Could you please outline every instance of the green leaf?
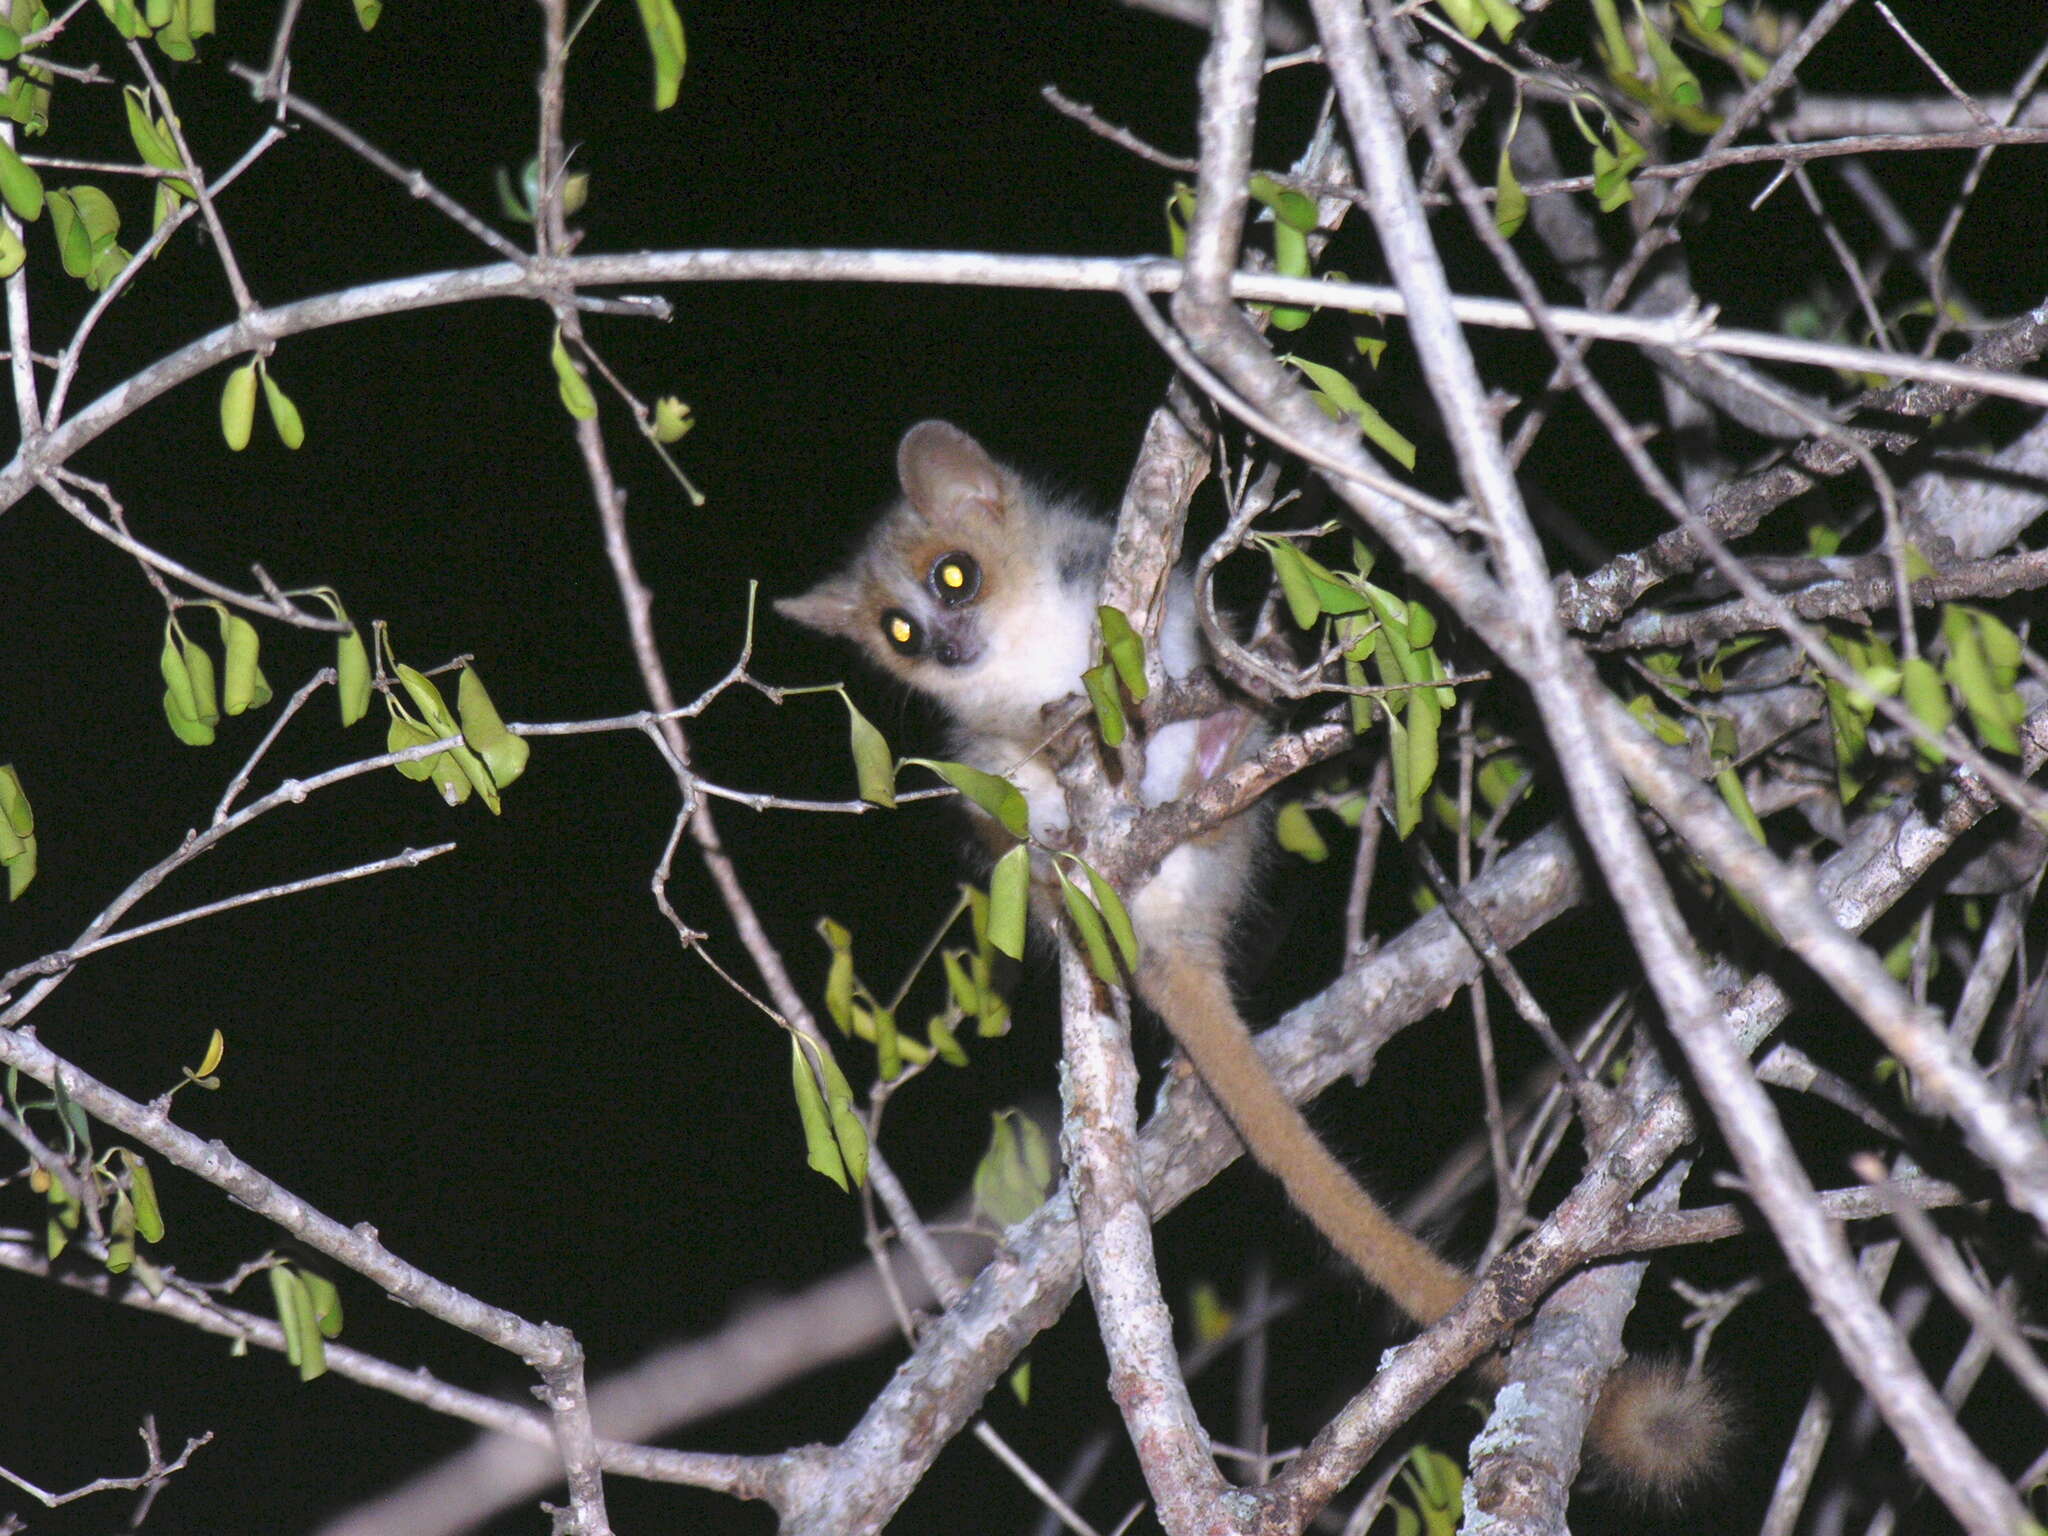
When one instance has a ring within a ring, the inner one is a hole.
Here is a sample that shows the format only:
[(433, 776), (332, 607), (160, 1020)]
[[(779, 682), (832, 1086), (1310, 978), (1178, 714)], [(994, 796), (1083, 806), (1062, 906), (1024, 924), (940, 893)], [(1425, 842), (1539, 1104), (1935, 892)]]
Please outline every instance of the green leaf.
[(857, 708), (842, 688), (840, 694), (849, 714), (850, 747), (856, 771), (859, 796), (864, 801), (888, 809), (896, 808), (894, 785), (896, 766), (887, 742), (879, 731)]
[(51, 213), (52, 231), (57, 241), (63, 267), (67, 275), (83, 279), (90, 273), (95, 258), (90, 234), (79, 215), (75, 204), (65, 191), (51, 190), (46, 195), (46, 205)]
[(931, 1051), (942, 1061), (957, 1068), (966, 1068), (969, 1064), (969, 1060), (943, 1014), (932, 1016), (927, 1025), (927, 1037)]
[(561, 334), (561, 328), (556, 326), (550, 356), (557, 379), (560, 398), (569, 415), (576, 420), (592, 419), (597, 413), (597, 404), (588, 382), (571, 357)]
[(1112, 951), (1103, 915), (1071, 881), (1055, 860), (1054, 867), (1066, 911), (1081, 939), (1092, 972), (1107, 985), (1117, 985), (1120, 979), (1115, 956)]
[(256, 364), (254, 359), (231, 371), (223, 390), (220, 409), (223, 437), (230, 450), (238, 452), (246, 448), (251, 438), (257, 388)]
[(1012, 1109), (995, 1112), (990, 1143), (977, 1165), (973, 1179), (974, 1207), (999, 1228), (1006, 1229), (1030, 1217), (1044, 1202), (1052, 1183), (1051, 1151), (1043, 1132), (1032, 1118)]
[(1522, 18), (1519, 12), (1509, 0), (1480, 0), (1480, 4), (1497, 37), (1503, 42), (1510, 41)]
[(530, 756), (530, 745), (524, 738), (509, 732), (474, 667), (465, 665), (459, 677), (457, 708), (465, 740), (483, 761), (495, 785), (501, 789), (510, 785), (523, 773)]
[(320, 1334), (325, 1339), (337, 1338), (342, 1328), (342, 1308), (338, 1291), (332, 1282), (324, 1276), (308, 1271), (300, 1271), (300, 1279), (307, 1291), (313, 1316)]
[[(146, 92), (139, 87), (127, 86), (123, 92), (129, 130), (138, 155), (146, 165), (165, 170), (183, 170), (184, 165), (170, 133), (151, 113)], [(174, 178), (167, 183), (186, 198), (194, 195), (190, 182)]]
[(1021, 960), (1024, 948), (1030, 872), (1028, 846), (1020, 843), (997, 861), (991, 877), (988, 929), (990, 943), (997, 950), (1015, 960)]
[(18, 57), (21, 50), (21, 42), (20, 33), (12, 27), (0, 22), (0, 62), (8, 62)]
[(877, 1052), (877, 1071), (885, 1082), (893, 1082), (902, 1072), (903, 1054), (893, 1012), (877, 1005), (872, 1011), (874, 1041)]
[(266, 405), (279, 439), (289, 449), (295, 450), (302, 446), (305, 436), (302, 418), (296, 406), (274, 380), (266, 367), (260, 365), (258, 371), (262, 384)]
[(1478, 0), (1437, 0), (1446, 17), (1469, 39), (1476, 38), (1486, 27), (1486, 18)]
[(655, 81), (654, 110), (665, 110), (677, 101), (687, 56), (684, 31), (681, 19), (672, 0), (638, 0), (638, 10), (652, 59)]
[(258, 660), (260, 640), (258, 633), (250, 622), (222, 606), (218, 609), (224, 658), (221, 682), (221, 706), (224, 713), (235, 717), (251, 707), (261, 708), (271, 700), (272, 690), (261, 670)]
[(86, 232), (95, 255), (112, 247), (118, 233), (120, 220), (118, 211), (110, 198), (96, 186), (80, 183), (67, 189), (68, 196)]
[(1119, 747), (1126, 738), (1127, 728), (1117, 684), (1116, 670), (1107, 661), (1083, 671), (1081, 680), (1097, 719), (1103, 741), (1111, 749)]
[(1416, 797), (1415, 816), (1419, 821), (1421, 803), (1433, 782), (1439, 765), (1442, 711), (1433, 689), (1417, 688), (1408, 693), (1404, 716), (1408, 739), (1407, 746), (1410, 759), (1409, 790)]
[(1135, 702), (1143, 702), (1149, 695), (1149, 683), (1146, 677), (1144, 642), (1122, 612), (1113, 606), (1103, 605), (1097, 609), (1106, 654), (1124, 688)]
[(832, 1117), (817, 1079), (807, 1059), (807, 1044), (797, 1034), (791, 1033), (791, 1061), (793, 1086), (806, 1144), (808, 1165), (837, 1184), (843, 1192), (850, 1192), (846, 1165), (833, 1129)]
[(906, 758), (905, 763), (929, 768), (943, 778), (972, 803), (995, 818), (1011, 835), (1021, 839), (1028, 836), (1028, 805), (1022, 793), (1006, 779), (962, 763), (921, 758)]
[(1511, 166), (1510, 147), (1505, 143), (1499, 151), (1496, 174), (1495, 226), (1504, 239), (1513, 239), (1525, 222), (1529, 207), (1529, 201)]
[(1766, 834), (1747, 794), (1746, 787), (1734, 767), (1720, 768), (1715, 777), (1716, 786), (1729, 809), (1759, 845), (1767, 845)]
[(362, 31), (367, 32), (374, 28), (380, 18), (383, 7), (382, 0), (352, 0), (355, 16)]
[(1308, 572), (1306, 559), (1292, 543), (1284, 539), (1272, 538), (1263, 542), (1294, 621), (1302, 629), (1312, 628), (1320, 620), (1322, 609)]
[(367, 712), (372, 692), (372, 677), (366, 647), (359, 630), (352, 628), (338, 637), (336, 662), (341, 723), (345, 729), (363, 718)]
[(135, 1152), (122, 1148), (119, 1155), (128, 1174), (129, 1186), (134, 1205), (136, 1232), (145, 1242), (156, 1243), (163, 1238), (165, 1227), (151, 1172), (145, 1160)]
[(1641, 0), (1635, 0), (1643, 38), (1660, 88), (1670, 102), (1683, 106), (1699, 106), (1703, 98), (1698, 80), (1672, 49), (1669, 39), (1657, 29), (1644, 10)]
[(1276, 839), (1281, 847), (1311, 863), (1323, 863), (1329, 856), (1329, 846), (1315, 825), (1305, 805), (1300, 800), (1291, 800), (1281, 805), (1274, 824)]
[[(1902, 693), (1904, 701), (1917, 719), (1935, 736), (1941, 736), (1953, 721), (1954, 711), (1946, 687), (1937, 668), (1925, 656), (1913, 656), (1902, 663)], [(1947, 752), (1937, 745), (1916, 741), (1915, 750), (1923, 764), (1931, 768), (1947, 761)]]
[(1415, 446), (1360, 395), (1355, 385), (1338, 370), (1292, 354), (1286, 354), (1277, 359), (1299, 369), (1315, 384), (1330, 414), (1351, 416), (1369, 440), (1406, 469), (1413, 471), (1416, 455)]
[(688, 433), (694, 425), (690, 406), (673, 395), (660, 397), (656, 402), (652, 432), (656, 441), (664, 444), (673, 443)]
[(8, 898), (10, 902), (19, 898), (34, 878), (38, 868), (38, 840), (33, 834), (22, 839), (17, 851), (0, 862), (6, 869), (8, 877)]
[(2019, 745), (2007, 699), (2012, 685), (2000, 683), (1973, 610), (1959, 604), (1947, 604), (1943, 611), (1943, 630), (1950, 650), (1944, 673), (1961, 696), (1979, 740), (1986, 746), (2005, 753), (2018, 753)]
[(22, 160), (12, 145), (0, 140), (0, 197), (14, 214), (25, 222), (32, 222), (39, 218), (43, 210), (45, 197), (43, 184), (39, 174)]
[(1176, 183), (1165, 204), (1165, 213), (1168, 231), (1170, 252), (1175, 260), (1184, 260), (1186, 256), (1186, 229), (1194, 214), (1197, 200), (1193, 188), (1183, 183)]
[(0, 224), (0, 279), (10, 277), (24, 265), (27, 254), (26, 246), (12, 228), (5, 224)]
[(1105, 922), (1126, 970), (1135, 973), (1139, 960), (1139, 947), (1133, 924), (1119, 895), (1106, 879), (1083, 860), (1076, 858), (1072, 861), (1084, 872), (1090, 884), (1095, 903)]
[(12, 834), (24, 838), (33, 834), (35, 829), (34, 815), (16, 769), (12, 763), (0, 764), (0, 835)]
[[(387, 732), (386, 751), (392, 753), (398, 753), (439, 740), (443, 735), (416, 721), (394, 713), (391, 717)], [(427, 780), (433, 773), (442, 753), (434, 756), (406, 761), (394, 765), (402, 775), (417, 782)]]

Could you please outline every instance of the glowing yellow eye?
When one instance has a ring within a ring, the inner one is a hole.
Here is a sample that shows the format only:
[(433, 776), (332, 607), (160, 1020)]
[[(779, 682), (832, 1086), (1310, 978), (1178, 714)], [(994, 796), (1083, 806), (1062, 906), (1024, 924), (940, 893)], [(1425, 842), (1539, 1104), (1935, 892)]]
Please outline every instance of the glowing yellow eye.
[(928, 570), (927, 583), (935, 595), (949, 607), (958, 607), (974, 599), (978, 594), (982, 580), (981, 568), (972, 556), (961, 550), (941, 555)]
[(903, 610), (892, 608), (881, 615), (881, 627), (886, 640), (901, 655), (911, 658), (921, 655), (924, 647), (923, 632), (916, 620)]

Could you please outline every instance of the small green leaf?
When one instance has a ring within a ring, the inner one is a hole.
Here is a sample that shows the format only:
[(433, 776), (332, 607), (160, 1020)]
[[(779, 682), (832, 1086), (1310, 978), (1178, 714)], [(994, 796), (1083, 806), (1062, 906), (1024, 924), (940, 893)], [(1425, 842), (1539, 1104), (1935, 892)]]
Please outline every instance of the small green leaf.
[(109, 1274), (122, 1274), (132, 1266), (136, 1257), (136, 1219), (133, 1205), (126, 1191), (117, 1190), (109, 1223), (104, 1263)]
[(380, 18), (383, 7), (382, 0), (352, 0), (353, 9), (361, 31), (366, 32), (373, 29)]
[(289, 449), (295, 450), (302, 446), (305, 436), (302, 417), (297, 407), (275, 382), (266, 367), (259, 366), (258, 372), (261, 380), (267, 408), (280, 441)]
[(18, 57), (21, 50), (21, 40), (19, 32), (11, 26), (0, 22), (0, 62), (8, 62)]
[(903, 1054), (893, 1012), (877, 1005), (871, 1012), (874, 1042), (877, 1052), (877, 1072), (885, 1082), (893, 1082), (902, 1072)]
[(550, 357), (557, 379), (560, 398), (569, 415), (576, 420), (592, 419), (597, 413), (597, 404), (588, 382), (569, 354), (558, 325), (555, 330)]
[(1127, 735), (1127, 728), (1117, 684), (1117, 674), (1111, 663), (1105, 662), (1083, 671), (1081, 680), (1097, 719), (1099, 729), (1105, 745), (1113, 749), (1121, 746)]
[(152, 1174), (145, 1160), (138, 1154), (122, 1147), (118, 1152), (128, 1175), (130, 1190), (134, 1204), (136, 1232), (145, 1241), (152, 1243), (161, 1242), (165, 1228)]
[(969, 1065), (969, 1060), (943, 1014), (932, 1016), (927, 1025), (927, 1037), (931, 1051), (946, 1064), (962, 1069)]
[(261, 708), (271, 700), (272, 690), (262, 672), (258, 661), (260, 640), (258, 633), (250, 622), (222, 606), (218, 609), (224, 658), (221, 680), (221, 708), (226, 715), (235, 716), (252, 707)]
[(76, 206), (66, 192), (52, 189), (46, 194), (45, 201), (51, 215), (53, 235), (57, 241), (63, 267), (68, 276), (83, 278), (90, 273), (95, 258), (90, 234), (79, 215)]
[(837, 1184), (843, 1192), (850, 1192), (846, 1167), (833, 1127), (831, 1114), (807, 1056), (807, 1043), (793, 1032), (791, 1038), (792, 1081), (806, 1143), (808, 1165)]
[[(1941, 736), (1953, 721), (1954, 711), (1946, 686), (1934, 664), (1923, 656), (1913, 656), (1902, 662), (1902, 692), (1904, 701), (1917, 719), (1935, 736)], [(1937, 745), (1916, 741), (1915, 749), (1923, 764), (1931, 768), (1946, 762), (1947, 752)]]
[(0, 224), (0, 279), (10, 277), (24, 265), (27, 254), (26, 246), (12, 228), (5, 224)]
[(1313, 628), (1321, 618), (1322, 610), (1309, 574), (1306, 558), (1290, 541), (1276, 537), (1262, 541), (1280, 583), (1292, 617), (1300, 629)]
[(1133, 628), (1124, 614), (1114, 606), (1104, 605), (1097, 609), (1106, 654), (1124, 688), (1134, 701), (1142, 702), (1149, 696), (1149, 685), (1145, 671), (1145, 652), (1142, 638)]
[(1477, 0), (1439, 0), (1439, 4), (1445, 15), (1467, 39), (1476, 38), (1486, 27), (1486, 16)]
[(1311, 863), (1323, 863), (1329, 856), (1328, 845), (1315, 825), (1305, 805), (1300, 800), (1291, 800), (1281, 806), (1274, 822), (1276, 839), (1281, 847)]
[(1193, 188), (1184, 183), (1176, 183), (1165, 204), (1165, 211), (1171, 255), (1178, 261), (1186, 258), (1186, 229), (1194, 214), (1197, 199)]
[(654, 102), (655, 110), (665, 110), (677, 101), (687, 56), (683, 24), (672, 0), (637, 0), (640, 17), (651, 55), (655, 79)]
[(1013, 959), (1021, 960), (1024, 948), (1030, 874), (1028, 846), (1021, 843), (998, 859), (991, 877), (988, 929), (990, 943), (997, 950)]
[[(387, 735), (386, 750), (390, 753), (398, 753), (442, 739), (442, 734), (416, 721), (394, 713), (390, 719)], [(402, 775), (417, 782), (424, 781), (434, 774), (436, 765), (444, 753), (428, 757), (404, 761), (394, 765)]]
[(224, 440), (231, 451), (241, 451), (247, 447), (252, 434), (257, 384), (256, 364), (253, 360), (231, 371), (222, 393), (220, 412)]
[(345, 729), (363, 718), (367, 712), (372, 692), (372, 676), (366, 646), (358, 629), (352, 628), (337, 638), (336, 662), (341, 723)]
[(1733, 766), (1720, 769), (1715, 776), (1716, 786), (1729, 809), (1760, 846), (1768, 844), (1765, 832), (1748, 796), (1746, 788)]
[(1043, 1132), (1034, 1120), (1013, 1109), (994, 1113), (990, 1144), (977, 1165), (973, 1180), (975, 1208), (997, 1226), (1006, 1229), (1030, 1217), (1044, 1202), (1052, 1183), (1051, 1153)]
[(1066, 911), (1081, 939), (1092, 972), (1107, 985), (1117, 985), (1120, 979), (1115, 956), (1112, 951), (1103, 915), (1087, 897), (1073, 884), (1055, 860), (1054, 867)]
[(1522, 18), (1519, 12), (1509, 0), (1478, 0), (1497, 37), (1503, 42), (1510, 41)]
[(457, 709), (465, 741), (483, 761), (495, 785), (501, 789), (509, 786), (523, 773), (530, 756), (530, 744), (523, 738), (508, 731), (474, 667), (465, 665), (459, 677)]
[(1355, 385), (1338, 370), (1292, 354), (1284, 354), (1277, 360), (1294, 365), (1309, 378), (1323, 397), (1323, 403), (1333, 416), (1347, 415), (1356, 421), (1366, 437), (1405, 469), (1413, 470), (1416, 457), (1415, 446), (1360, 395)]
[(857, 708), (842, 688), (841, 696), (849, 715), (850, 747), (856, 771), (859, 796), (864, 801), (888, 809), (896, 808), (894, 785), (896, 765), (888, 744), (880, 732)]
[(196, 1077), (208, 1077), (216, 1072), (224, 1058), (225, 1048), (224, 1033), (217, 1027), (211, 1030), (207, 1049), (198, 1068), (191, 1074)]
[(664, 444), (673, 443), (688, 433), (694, 425), (690, 407), (676, 396), (663, 396), (656, 400), (653, 429), (653, 435), (656, 441)]
[(1495, 225), (1502, 238), (1512, 240), (1527, 219), (1529, 201), (1512, 168), (1509, 146), (1504, 144), (1498, 153), (1496, 176)]
[(1006, 779), (962, 763), (909, 757), (905, 762), (931, 769), (950, 784), (972, 803), (995, 818), (1011, 835), (1021, 839), (1028, 836), (1028, 805), (1022, 793)]
[(33, 812), (14, 764), (0, 764), (0, 837), (11, 835), (25, 838), (34, 834), (35, 824)]
[(980, 991), (970, 975), (965, 963), (966, 951), (948, 948), (941, 953), (942, 966), (953, 1006), (963, 1015), (973, 1015), (979, 1012), (981, 1007)]
[(342, 1308), (338, 1291), (332, 1282), (322, 1275), (302, 1270), (299, 1276), (307, 1291), (313, 1316), (320, 1334), (324, 1339), (332, 1339), (338, 1336), (342, 1328)]
[(0, 140), (0, 197), (14, 214), (25, 222), (32, 222), (39, 218), (43, 210), (45, 198), (43, 183), (38, 173), (24, 162), (11, 144)]
[(1090, 884), (1095, 903), (1105, 922), (1126, 970), (1135, 974), (1139, 961), (1139, 945), (1133, 924), (1119, 895), (1106, 879), (1083, 860), (1075, 858), (1074, 862), (1085, 874)]
[(1683, 106), (1699, 106), (1703, 98), (1698, 80), (1678, 57), (1666, 36), (1657, 29), (1643, 9), (1642, 0), (1636, 0), (1636, 8), (1641, 26), (1641, 31), (1660, 88), (1670, 102)]
[(1949, 650), (1945, 674), (1962, 698), (1979, 740), (1990, 749), (2016, 754), (2020, 747), (2005, 700), (2006, 692), (2000, 686), (1973, 611), (1960, 604), (1944, 605), (1943, 627)]

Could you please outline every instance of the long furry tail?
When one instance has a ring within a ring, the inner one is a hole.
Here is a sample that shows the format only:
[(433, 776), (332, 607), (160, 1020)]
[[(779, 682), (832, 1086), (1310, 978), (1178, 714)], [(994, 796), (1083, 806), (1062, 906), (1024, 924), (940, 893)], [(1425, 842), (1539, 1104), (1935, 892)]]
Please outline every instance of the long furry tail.
[[(1292, 1200), (1346, 1259), (1418, 1324), (1430, 1325), (1449, 1311), (1470, 1287), (1472, 1277), (1392, 1219), (1325, 1147), (1294, 1104), (1284, 1096), (1260, 1057), (1225, 983), (1220, 956), (1179, 953), (1148, 938), (1152, 949), (1137, 979), (1144, 999), (1166, 1022), (1257, 1161), (1280, 1180)], [(1595, 1460), (1615, 1484), (1635, 1498), (1674, 1505), (1709, 1481), (1722, 1464), (1732, 1433), (1730, 1404), (1708, 1377), (1689, 1377), (1678, 1361), (1631, 1358), (1610, 1376), (1589, 1425), (1587, 1439)], [(1498, 1361), (1477, 1371), (1499, 1385)]]
[(1711, 1482), (1722, 1467), (1735, 1432), (1733, 1403), (1709, 1374), (1691, 1375), (1675, 1357), (1629, 1357), (1608, 1379), (1588, 1427), (1587, 1439), (1599, 1467), (1620, 1490), (1638, 1499), (1676, 1506)]

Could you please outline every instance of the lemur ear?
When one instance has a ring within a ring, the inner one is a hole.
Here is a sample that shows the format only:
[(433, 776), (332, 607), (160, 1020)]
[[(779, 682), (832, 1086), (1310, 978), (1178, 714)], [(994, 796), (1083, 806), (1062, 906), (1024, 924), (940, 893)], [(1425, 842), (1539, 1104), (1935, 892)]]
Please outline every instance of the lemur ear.
[(948, 423), (931, 419), (909, 428), (898, 446), (898, 475), (909, 504), (929, 523), (948, 526), (970, 518), (1001, 520), (1006, 509), (1009, 476), (971, 436)]
[(830, 635), (854, 635), (861, 629), (860, 614), (861, 601), (858, 583), (844, 572), (824, 580), (805, 593), (776, 599), (773, 607), (783, 616), (812, 629)]

